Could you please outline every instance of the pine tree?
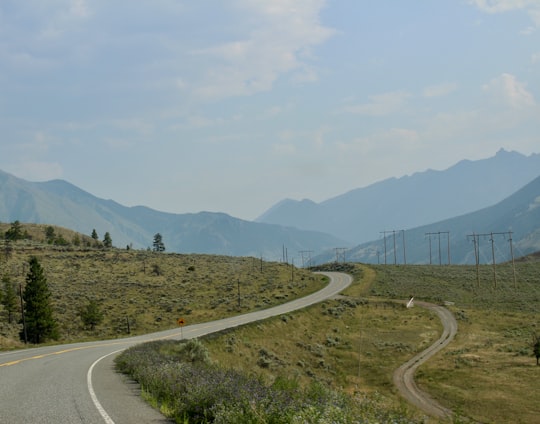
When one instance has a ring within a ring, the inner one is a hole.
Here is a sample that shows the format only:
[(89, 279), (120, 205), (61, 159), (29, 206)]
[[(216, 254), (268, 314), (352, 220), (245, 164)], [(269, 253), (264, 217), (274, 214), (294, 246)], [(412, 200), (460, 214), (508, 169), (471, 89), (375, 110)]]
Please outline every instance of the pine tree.
[[(57, 324), (53, 316), (53, 312), (50, 300), (51, 295), (43, 269), (36, 257), (32, 257), (29, 262), (30, 268), (26, 278), (26, 285), (23, 293), (24, 311), (24, 321), (26, 329), (26, 335), (29, 341), (36, 344), (40, 343), (48, 339), (58, 339), (58, 333)], [(20, 338), (24, 340), (24, 328)]]
[(15, 288), (8, 275), (4, 275), (2, 279), (4, 292), (2, 300), (2, 304), (8, 315), (8, 323), (13, 323), (13, 315), (17, 308), (18, 307), (17, 296)]
[(18, 220), (15, 221), (11, 223), (11, 227), (5, 232), (5, 238), (6, 240), (15, 241), (19, 240), (23, 238), (22, 226)]
[(156, 252), (161, 252), (165, 251), (165, 246), (163, 242), (162, 235), (159, 233), (154, 234), (153, 249)]
[(103, 243), (104, 247), (107, 248), (111, 248), (112, 246), (112, 239), (109, 232), (106, 232), (104, 236)]

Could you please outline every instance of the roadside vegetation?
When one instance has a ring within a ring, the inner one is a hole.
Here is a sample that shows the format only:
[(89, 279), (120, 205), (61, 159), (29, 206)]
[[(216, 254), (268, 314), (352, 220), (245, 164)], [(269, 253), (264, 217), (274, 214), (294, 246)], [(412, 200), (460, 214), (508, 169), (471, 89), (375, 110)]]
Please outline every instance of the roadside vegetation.
[[(421, 367), (415, 376), (418, 386), (457, 414), (450, 422), (507, 422), (536, 423), (540, 414), (540, 368), (535, 357), (540, 329), (540, 260), (533, 256), (511, 263), (482, 266), (467, 266), (334, 264), (325, 269), (352, 273), (355, 282), (340, 296), (302, 310), (202, 338), (196, 341), (160, 342), (134, 347), (119, 358), (119, 368), (140, 382), (146, 400), (180, 423), (213, 422), (346, 422), (352, 416), (359, 422), (438, 422), (403, 402), (392, 383), (393, 370), (438, 339), (442, 326), (435, 315), (419, 307), (405, 308), (410, 298), (446, 305), (456, 316), (459, 326), (457, 337), (449, 346)], [(180, 316), (189, 324), (215, 319), (276, 304), (314, 291), (324, 285), (324, 279), (308, 270), (295, 269), (293, 280), (290, 265), (264, 262), (261, 273), (259, 259), (111, 249), (94, 246), (64, 247), (36, 240), (45, 231), (43, 226), (31, 241), (18, 241), (7, 260), (0, 252), (0, 275), (18, 284), (24, 282), (30, 257), (37, 255), (49, 283), (61, 341), (124, 336), (129, 322), (133, 334), (173, 327)], [(4, 305), (0, 307), (0, 348), (19, 346), (19, 309), (9, 314)], [(316, 393), (322, 406), (312, 402)], [(82, 311), (91, 317), (84, 323)], [(63, 237), (69, 241), (73, 235), (67, 232)], [(302, 411), (295, 419), (292, 410)], [(238, 305), (238, 280), (241, 294)], [(252, 418), (241, 421), (239, 415)]]
[[(392, 384), (392, 374), (396, 368), (438, 339), (441, 329), (437, 317), (420, 307), (405, 308), (412, 295), (416, 299), (445, 305), (455, 314), (459, 324), (458, 336), (448, 347), (420, 369), (415, 378), (419, 386), (456, 414), (449, 422), (509, 422), (536, 423), (539, 415), (540, 367), (536, 366), (533, 336), (539, 327), (540, 263), (531, 258), (516, 264), (516, 287), (511, 264), (498, 265), (497, 289), (493, 283), (493, 270), (491, 266), (480, 266), (479, 286), (475, 267), (451, 266), (375, 266), (340, 264), (328, 268), (354, 274), (355, 282), (340, 297), (303, 310), (206, 337), (200, 340), (215, 367), (232, 372), (250, 375), (271, 389), (288, 381), (287, 389), (295, 388), (295, 396), (302, 398), (315, 385), (348, 397), (343, 417), (351, 414), (361, 422), (437, 422), (435, 418), (427, 417), (404, 402)], [(191, 421), (182, 421), (187, 409), (173, 410), (169, 402), (143, 383), (144, 394), (158, 408), (182, 422), (201, 422), (192, 417)], [(320, 415), (305, 422), (353, 422), (327, 419)], [(290, 421), (254, 420), (249, 422), (294, 422)]]

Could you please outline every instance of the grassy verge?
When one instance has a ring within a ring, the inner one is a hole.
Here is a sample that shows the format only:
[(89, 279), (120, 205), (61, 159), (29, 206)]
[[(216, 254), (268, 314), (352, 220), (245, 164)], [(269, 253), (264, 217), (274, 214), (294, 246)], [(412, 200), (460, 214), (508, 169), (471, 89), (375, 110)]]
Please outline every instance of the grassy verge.
[(179, 423), (265, 424), (270, 423), (296, 424), (313, 423), (339, 423), (348, 424), (370, 422), (414, 423), (401, 412), (379, 406), (375, 397), (354, 398), (317, 381), (305, 386), (300, 385), (294, 377), (279, 377), (270, 382), (261, 375), (254, 374), (228, 367), (224, 367), (212, 362), (205, 347), (197, 339), (186, 342), (154, 342), (130, 348), (116, 359), (116, 368), (138, 380), (142, 386), (145, 398), (167, 416)]

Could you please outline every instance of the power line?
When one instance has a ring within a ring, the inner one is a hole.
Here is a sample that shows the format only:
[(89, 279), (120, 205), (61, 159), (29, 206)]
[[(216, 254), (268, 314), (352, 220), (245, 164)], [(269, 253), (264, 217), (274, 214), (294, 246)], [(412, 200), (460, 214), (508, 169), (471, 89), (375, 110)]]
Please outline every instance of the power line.
[(477, 285), (479, 288), (479, 262), (480, 250), (479, 245), (480, 237), (489, 237), (491, 244), (492, 259), (493, 273), (493, 278), (494, 288), (497, 288), (497, 274), (496, 270), (495, 249), (495, 240), (494, 236), (501, 235), (508, 236), (510, 244), (510, 250), (512, 261), (513, 271), (513, 275), (514, 287), (516, 287), (515, 267), (512, 240), (512, 231), (508, 231), (506, 232), (494, 232), (479, 234), (475, 233), (467, 235), (468, 240), (471, 236), (474, 242), (476, 265)]
[(299, 252), (301, 254), (302, 264), (302, 268), (306, 267), (305, 266), (305, 259), (304, 255), (306, 255), (307, 259), (308, 266), (311, 266), (311, 253), (313, 253), (313, 251), (311, 250), (303, 250)]
[(446, 234), (447, 238), (447, 263), (449, 266), (451, 261), (450, 258), (450, 250), (449, 231), (440, 231), (436, 232), (428, 232), (424, 234), (429, 237), (429, 250), (430, 266), (432, 263), (432, 250), (431, 237), (432, 235), (436, 235), (438, 239), (438, 247), (439, 265), (442, 265), (442, 261), (441, 240), (441, 234)]
[(347, 249), (348, 248), (342, 247), (338, 248), (335, 248), (336, 256), (336, 263), (339, 263), (340, 256), (343, 260), (343, 264), (345, 261), (345, 253)]
[(398, 264), (397, 263), (397, 256), (396, 237), (396, 233), (402, 232), (403, 252), (403, 260), (406, 265), (406, 251), (405, 238), (405, 234), (404, 230), (385, 230), (380, 232), (380, 234), (383, 234), (384, 240), (384, 260), (385, 266), (387, 263), (387, 251), (386, 238), (386, 234), (392, 234), (393, 242), (393, 247), (394, 265)]

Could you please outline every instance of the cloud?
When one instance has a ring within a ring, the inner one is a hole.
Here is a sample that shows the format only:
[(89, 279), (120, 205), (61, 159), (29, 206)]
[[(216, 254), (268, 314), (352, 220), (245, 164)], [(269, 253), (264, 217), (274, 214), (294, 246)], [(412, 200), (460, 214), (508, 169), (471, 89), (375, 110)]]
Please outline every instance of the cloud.
[(415, 150), (421, 142), (421, 138), (418, 132), (414, 129), (402, 128), (393, 128), (381, 131), (355, 139), (350, 143), (341, 142), (337, 143), (339, 150), (347, 154), (351, 152), (364, 154), (381, 153), (388, 152), (389, 150), (401, 152)]
[(253, 23), (245, 31), (244, 35), (235, 40), (200, 49), (193, 53), (212, 59), (215, 65), (206, 72), (196, 93), (203, 98), (217, 99), (234, 96), (243, 96), (270, 90), (277, 79), (281, 76), (291, 73), (296, 80), (305, 82), (316, 80), (316, 71), (308, 64), (312, 48), (324, 42), (334, 34), (334, 30), (322, 26), (319, 21), (319, 14), (326, 2), (319, 0), (281, 0), (269, 2), (256, 2), (243, 0), (238, 2), (238, 14), (247, 14), (242, 20)]
[(423, 96), (428, 98), (445, 96), (449, 94), (457, 89), (457, 83), (443, 83), (441, 84), (435, 85), (424, 88), (423, 92)]
[(295, 155), (297, 152), (296, 146), (292, 144), (288, 143), (281, 143), (279, 144), (273, 144), (272, 148), (274, 153), (281, 156), (288, 156)]
[(473, 4), (482, 11), (488, 13), (499, 13), (522, 9), (533, 8), (538, 7), (538, 0), (471, 0), (472, 5)]
[[(470, 0), (470, 3), (474, 5), (483, 12), (491, 14), (510, 12), (520, 10), (524, 10), (529, 16), (533, 22), (535, 27), (540, 27), (540, 2), (537, 0)], [(526, 34), (530, 34), (534, 32), (534, 28), (528, 27), (521, 33)]]
[(526, 90), (525, 84), (518, 81), (515, 76), (504, 72), (502, 75), (493, 79), (483, 86), (482, 89), (503, 104), (516, 109), (520, 109), (534, 107), (536, 103), (532, 94)]
[(369, 96), (370, 101), (369, 103), (347, 106), (342, 109), (344, 112), (372, 116), (386, 116), (401, 110), (410, 96), (410, 94), (404, 91), (396, 91)]

